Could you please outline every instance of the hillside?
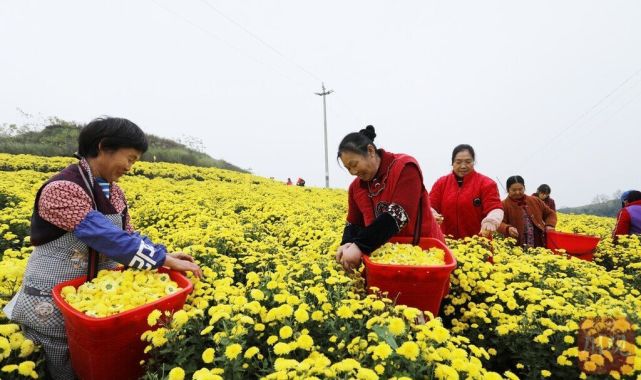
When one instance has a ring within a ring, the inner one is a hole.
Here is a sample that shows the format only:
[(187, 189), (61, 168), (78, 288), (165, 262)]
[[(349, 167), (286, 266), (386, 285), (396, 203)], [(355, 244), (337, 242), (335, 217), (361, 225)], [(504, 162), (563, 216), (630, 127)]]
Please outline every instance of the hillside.
[(598, 203), (576, 207), (568, 208), (562, 208), (557, 211), (570, 214), (585, 214), (590, 215), (601, 216), (616, 217), (618, 212), (621, 208), (621, 204), (620, 200), (616, 199), (612, 199), (605, 202)]
[[(77, 149), (77, 140), (81, 125), (56, 119), (56, 124), (50, 125), (39, 131), (27, 130), (20, 131), (16, 134), (0, 133), (0, 152), (12, 154), (28, 154), (52, 157), (58, 156), (63, 157), (70, 157)], [(204, 153), (198, 151), (175, 141), (148, 134), (149, 150), (142, 156), (142, 161), (178, 163), (194, 166), (205, 167), (213, 167), (241, 172), (248, 172), (224, 160), (215, 159)]]

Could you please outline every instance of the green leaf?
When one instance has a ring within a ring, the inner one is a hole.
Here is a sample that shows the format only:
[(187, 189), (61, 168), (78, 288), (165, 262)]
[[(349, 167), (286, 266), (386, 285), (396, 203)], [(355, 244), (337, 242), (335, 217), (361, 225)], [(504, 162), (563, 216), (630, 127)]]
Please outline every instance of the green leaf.
[(392, 349), (396, 350), (398, 347), (393, 335), (391, 334), (386, 326), (376, 325), (374, 325), (372, 329), (378, 336), (380, 338), (384, 340)]

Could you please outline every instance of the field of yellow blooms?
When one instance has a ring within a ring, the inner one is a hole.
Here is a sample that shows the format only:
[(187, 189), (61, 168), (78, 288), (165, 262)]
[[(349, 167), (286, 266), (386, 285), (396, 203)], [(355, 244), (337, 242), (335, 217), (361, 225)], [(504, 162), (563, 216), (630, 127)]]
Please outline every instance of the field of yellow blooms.
[[(149, 325), (161, 325), (157, 330), (145, 332), (141, 338), (148, 343), (144, 379), (350, 378), (507, 379), (639, 378), (641, 371), (641, 243), (637, 237), (627, 238), (614, 245), (610, 236), (614, 219), (559, 214), (559, 230), (602, 236), (593, 263), (555, 254), (545, 249), (525, 250), (498, 236), (491, 241), (479, 238), (447, 242), (459, 263), (451, 278), (451, 289), (441, 308), (440, 318), (419, 318), (419, 311), (366, 292), (360, 275), (345, 273), (333, 262), (346, 215), (346, 192), (293, 186), (246, 174), (172, 164), (140, 162), (121, 182), (129, 203), (134, 227), (171, 250), (193, 254), (204, 268), (205, 280), (192, 279), (195, 287), (183, 310), (169, 316), (156, 311), (149, 315)], [(17, 292), (30, 251), (28, 229), (34, 196), (41, 183), (74, 159), (0, 154), (0, 308)], [(44, 376), (43, 352), (0, 314), (0, 378), (36, 378)], [(599, 328), (604, 320), (615, 321), (604, 330)], [(591, 347), (581, 344), (592, 336)]]

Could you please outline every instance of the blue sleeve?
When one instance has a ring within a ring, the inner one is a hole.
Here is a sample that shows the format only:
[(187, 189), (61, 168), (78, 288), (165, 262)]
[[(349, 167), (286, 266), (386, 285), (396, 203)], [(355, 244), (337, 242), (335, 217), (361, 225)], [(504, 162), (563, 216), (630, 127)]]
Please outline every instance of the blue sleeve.
[[(143, 240), (146, 244), (157, 246), (146, 236), (142, 235), (138, 232), (134, 231), (134, 232), (130, 234), (130, 236), (135, 237), (136, 237)], [(160, 246), (162, 245), (157, 245)], [(163, 245), (162, 247), (164, 247)]]
[(142, 269), (156, 268), (164, 264), (166, 255), (166, 249), (163, 245), (157, 244), (153, 244), (147, 237), (143, 237), (136, 233), (130, 234), (115, 225), (100, 212), (92, 210), (87, 215), (76, 227), (72, 234), (81, 241), (97, 251), (118, 262), (127, 266)]

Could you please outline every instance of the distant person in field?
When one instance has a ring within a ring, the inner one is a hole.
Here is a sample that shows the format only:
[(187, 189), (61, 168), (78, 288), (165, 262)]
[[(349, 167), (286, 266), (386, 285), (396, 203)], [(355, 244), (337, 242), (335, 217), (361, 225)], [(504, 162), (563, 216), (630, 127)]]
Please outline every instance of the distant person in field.
[(524, 179), (520, 176), (516, 175), (508, 178), (506, 184), (508, 195), (503, 201), (504, 218), (499, 228), (499, 232), (506, 236), (517, 239), (519, 245), (531, 247), (546, 247), (546, 231), (550, 230), (554, 230), (557, 222), (556, 213), (551, 209), (538, 197), (526, 195)]
[(532, 196), (535, 196), (542, 200), (549, 208), (556, 212), (556, 208), (555, 201), (550, 197), (551, 191), (551, 189), (549, 185), (545, 184), (541, 184), (537, 189), (537, 192), (532, 194)]
[(622, 205), (622, 209), (619, 211), (615, 228), (613, 232), (613, 238), (616, 240), (617, 235), (622, 235), (641, 234), (641, 192), (636, 190), (631, 190), (623, 193), (621, 197)]
[(298, 178), (296, 184), (296, 186), (304, 187), (305, 186), (305, 182), (304, 179), (300, 178)]
[(181, 253), (168, 253), (166, 248), (135, 232), (131, 223), (126, 200), (123, 192), (116, 182), (131, 169), (148, 147), (148, 142), (143, 131), (131, 121), (119, 118), (101, 118), (92, 121), (81, 129), (78, 140), (78, 162), (69, 166), (45, 182), (40, 188), (35, 198), (30, 233), (31, 244), (35, 247), (29, 258), (20, 290), (11, 302), (13, 308), (4, 310), (10, 319), (20, 324), (25, 336), (43, 347), (46, 359), (47, 379), (73, 379), (75, 375), (71, 366), (63, 318), (51, 295), (53, 287), (62, 282), (85, 275), (92, 279), (99, 270), (115, 268), (119, 264), (142, 270), (163, 266), (180, 271), (190, 271), (202, 278), (202, 271), (189, 255)]
[(290, 186), (294, 184), (293, 183), (291, 179), (291, 178), (288, 177), (287, 180), (286, 185)]
[(465, 143), (454, 147), (451, 159), (452, 167), (452, 172), (440, 178), (433, 184), (430, 194), (430, 200), (436, 220), (440, 223), (442, 232), (446, 235), (450, 235), (456, 239), (477, 235), (489, 236), (497, 229), (503, 218), (503, 211), (497, 185), (493, 180), (475, 171), (475, 153), (473, 148)]
[(429, 196), (423, 184), (422, 172), (416, 159), (408, 155), (388, 152), (377, 148), (374, 142), (376, 135), (374, 127), (370, 125), (360, 131), (347, 134), (340, 143), (338, 149), (338, 157), (350, 174), (356, 177), (349, 187), (347, 223), (344, 229), (341, 244), (336, 253), (336, 259), (348, 272), (359, 267), (363, 254), (369, 254), (381, 246), (394, 236), (413, 237), (415, 244), (422, 237), (429, 237), (444, 241), (443, 235), (431, 212)]

